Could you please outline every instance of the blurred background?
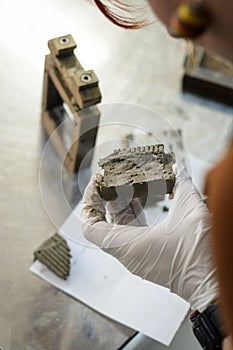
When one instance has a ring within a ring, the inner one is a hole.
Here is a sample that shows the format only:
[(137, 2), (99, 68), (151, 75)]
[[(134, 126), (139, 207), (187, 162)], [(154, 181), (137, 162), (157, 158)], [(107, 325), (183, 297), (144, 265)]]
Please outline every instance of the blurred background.
[[(183, 94), (181, 88), (185, 56), (190, 49), (187, 43), (170, 38), (158, 21), (146, 28), (135, 31), (126, 31), (111, 24), (101, 15), (97, 9), (84, 0), (14, 1), (0, 0), (0, 36), (1, 50), (0, 81), (1, 86), (0, 103), (1, 132), (0, 143), (1, 170), (0, 175), (0, 231), (1, 243), (0, 266), (0, 348), (5, 350), (80, 349), (110, 350), (115, 349), (131, 335), (134, 331), (102, 316), (31, 274), (28, 270), (33, 260), (33, 252), (44, 239), (48, 238), (65, 219), (80, 197), (73, 198), (70, 208), (57, 198), (56, 173), (59, 161), (52, 148), (48, 156), (46, 172), (42, 172), (42, 192), (45, 191), (54, 210), (55, 220), (48, 212), (40, 192), (39, 177), (41, 157), (47, 139), (42, 130), (41, 123), (41, 106), (45, 55), (50, 53), (46, 42), (50, 39), (71, 33), (77, 44), (76, 55), (85, 69), (93, 69), (99, 78), (99, 84), (102, 95), (102, 104), (128, 104), (152, 111), (175, 130), (182, 130), (182, 139), (186, 150), (195, 157), (212, 164), (216, 162), (225, 150), (232, 132), (232, 108), (221, 104), (188, 94)], [(137, 123), (132, 114), (124, 118), (126, 123)], [(156, 133), (156, 117), (147, 128)], [(113, 113), (109, 121), (114, 122)], [(108, 122), (106, 114), (104, 122)], [(63, 176), (70, 181), (70, 177)]]

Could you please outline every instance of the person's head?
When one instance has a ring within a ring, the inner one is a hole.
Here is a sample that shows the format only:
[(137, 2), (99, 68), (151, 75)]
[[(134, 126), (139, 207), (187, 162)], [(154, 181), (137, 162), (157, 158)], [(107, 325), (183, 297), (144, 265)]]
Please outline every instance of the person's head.
[[(223, 56), (233, 61), (233, 0), (201, 0), (197, 2), (205, 11), (209, 15), (209, 20), (208, 24), (203, 32), (191, 40), (196, 45), (200, 45), (210, 51)], [(134, 21), (132, 17), (134, 9), (134, 5), (128, 0), (93, 0), (103, 13), (114, 23), (122, 27), (133, 29), (139, 28), (144, 25), (144, 20), (136, 19)], [(178, 7), (183, 3), (188, 4), (196, 4), (197, 0), (148, 0), (148, 2), (152, 10), (159, 19), (165, 24), (166, 28), (170, 31), (171, 20), (177, 12)], [(121, 16), (118, 15), (111, 6), (114, 5), (116, 10), (118, 6), (121, 11)], [(122, 11), (125, 11), (125, 19), (122, 12)], [(135, 7), (135, 15), (137, 10)]]

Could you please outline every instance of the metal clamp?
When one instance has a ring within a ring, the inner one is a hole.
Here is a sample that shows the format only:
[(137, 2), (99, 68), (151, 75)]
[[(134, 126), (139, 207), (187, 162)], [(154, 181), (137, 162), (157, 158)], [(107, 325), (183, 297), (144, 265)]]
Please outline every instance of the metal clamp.
[(101, 95), (98, 84), (98, 79), (93, 70), (84, 70), (82, 66), (73, 52), (77, 45), (71, 35), (61, 36), (48, 41), (48, 46), (51, 53), (45, 56), (44, 75), (42, 110), (42, 124), (48, 136), (53, 135), (52, 142), (59, 155), (64, 159), (64, 163), (69, 171), (75, 172), (79, 169), (81, 162), (84, 162), (83, 167), (89, 166), (91, 161), (97, 133), (100, 113), (96, 106), (101, 100)]

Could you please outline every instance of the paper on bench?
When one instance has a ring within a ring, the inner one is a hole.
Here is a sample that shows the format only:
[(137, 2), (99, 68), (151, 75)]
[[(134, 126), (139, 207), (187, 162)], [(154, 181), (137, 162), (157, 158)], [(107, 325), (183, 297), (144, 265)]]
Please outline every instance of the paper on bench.
[[(103, 252), (98, 248), (86, 241), (82, 234), (81, 225), (79, 220), (80, 204), (79, 204), (61, 227), (60, 232), (66, 239), (71, 249), (72, 256), (71, 273), (67, 281), (64, 281), (55, 275), (42, 264), (38, 260), (33, 264), (30, 270), (50, 283), (70, 295), (79, 300), (100, 313), (140, 332), (166, 345), (169, 345), (186, 314), (189, 308), (189, 304), (175, 295), (170, 293), (167, 289), (151, 283), (131, 274), (113, 257)], [(74, 242), (74, 239), (80, 243)]]

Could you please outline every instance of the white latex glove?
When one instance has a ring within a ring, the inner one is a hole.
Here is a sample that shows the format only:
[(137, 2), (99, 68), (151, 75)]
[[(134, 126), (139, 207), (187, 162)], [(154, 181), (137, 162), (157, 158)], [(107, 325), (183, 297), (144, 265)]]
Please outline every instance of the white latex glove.
[(176, 182), (174, 190), (174, 197), (170, 202), (170, 208), (167, 216), (164, 221), (155, 226), (146, 226), (138, 200), (134, 200), (119, 210), (114, 207), (114, 203), (108, 204), (111, 208), (113, 218), (117, 225), (106, 222), (104, 207), (105, 203), (98, 194), (92, 178), (84, 194), (81, 213), (84, 234), (87, 239), (118, 259), (128, 270), (142, 278), (163, 286), (169, 288), (171, 292), (175, 293), (190, 303), (192, 309), (203, 311), (218, 294), (218, 287), (215, 277), (215, 269), (212, 262), (210, 246), (210, 233), (209, 212), (183, 166), (177, 168)]
[[(121, 192), (118, 189), (118, 197), (117, 199), (106, 204), (106, 208), (113, 222), (118, 225), (143, 226), (147, 226), (146, 217), (140, 202), (137, 198), (132, 199), (132, 191), (126, 191), (128, 190), (124, 188)], [(131, 189), (132, 190), (132, 186)]]

